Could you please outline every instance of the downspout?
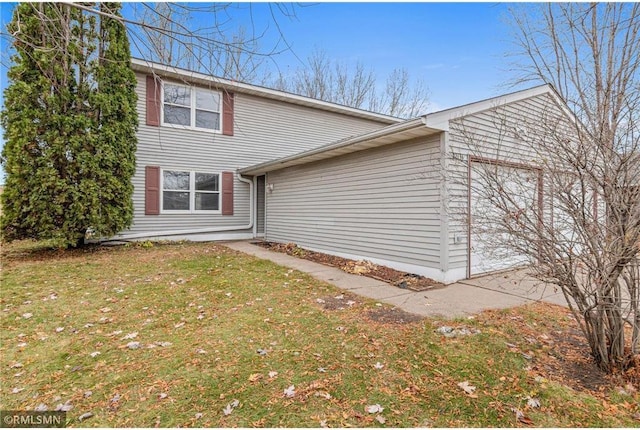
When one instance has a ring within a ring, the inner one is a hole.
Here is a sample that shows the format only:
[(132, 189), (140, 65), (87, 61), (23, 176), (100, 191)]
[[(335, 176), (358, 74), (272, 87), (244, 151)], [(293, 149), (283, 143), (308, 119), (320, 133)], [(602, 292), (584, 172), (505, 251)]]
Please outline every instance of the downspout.
[(238, 174), (238, 179), (242, 182), (249, 184), (250, 189), (249, 198), (250, 203), (249, 220), (248, 225), (234, 226), (214, 227), (197, 229), (151, 232), (137, 233), (128, 235), (124, 235), (121, 237), (115, 237), (100, 241), (101, 242), (109, 242), (126, 241), (132, 239), (137, 239), (149, 237), (161, 237), (194, 234), (200, 234), (221, 232), (239, 230), (245, 230), (252, 229), (254, 224), (254, 189), (253, 180), (245, 178), (240, 174)]

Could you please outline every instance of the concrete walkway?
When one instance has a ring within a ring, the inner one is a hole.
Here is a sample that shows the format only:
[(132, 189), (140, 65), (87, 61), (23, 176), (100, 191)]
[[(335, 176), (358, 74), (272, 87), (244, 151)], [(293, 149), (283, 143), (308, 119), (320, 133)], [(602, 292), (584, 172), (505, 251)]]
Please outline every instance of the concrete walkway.
[(527, 275), (525, 269), (480, 277), (451, 284), (444, 288), (420, 292), (403, 289), (368, 277), (346, 273), (339, 269), (265, 249), (246, 241), (223, 243), (229, 248), (294, 269), (307, 273), (319, 280), (327, 282), (352, 293), (390, 304), (414, 314), (431, 317), (455, 318), (475, 314), (488, 309), (508, 308), (537, 301), (542, 301), (562, 305), (566, 304), (561, 292), (554, 290), (553, 286), (543, 284)]

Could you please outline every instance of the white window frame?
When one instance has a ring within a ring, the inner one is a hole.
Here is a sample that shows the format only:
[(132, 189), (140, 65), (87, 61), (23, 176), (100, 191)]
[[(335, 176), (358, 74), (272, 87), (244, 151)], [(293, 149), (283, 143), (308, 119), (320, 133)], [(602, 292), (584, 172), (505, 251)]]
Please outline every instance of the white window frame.
[[(221, 214), (222, 210), (222, 195), (221, 186), (222, 176), (220, 172), (195, 170), (176, 168), (168, 168), (166, 169), (161, 169), (160, 200), (160, 214)], [(181, 172), (189, 172), (189, 190), (165, 190), (164, 185), (164, 171)], [(164, 191), (189, 192), (189, 210), (178, 210), (164, 209)], [(197, 173), (206, 174), (214, 174), (218, 176), (218, 186), (219, 190), (217, 192), (213, 191), (197, 190), (195, 188), (195, 177)], [(218, 194), (218, 210), (199, 210), (195, 209), (195, 199), (196, 193)]]
[[(211, 133), (222, 133), (223, 126), (222, 95), (220, 91), (204, 88), (194, 86), (190, 86), (172, 82), (163, 81), (161, 87), (161, 125), (167, 127), (203, 131)], [(169, 85), (188, 89), (190, 92), (190, 125), (185, 125), (175, 124), (164, 122), (165, 104), (168, 104), (182, 107), (186, 107), (188, 106), (169, 103), (165, 102), (165, 85)], [(197, 98), (196, 91), (203, 91), (217, 94), (219, 102), (218, 107), (218, 111), (196, 108)], [(218, 129), (212, 129), (208, 128), (196, 127), (196, 111), (199, 110), (207, 112), (217, 113), (219, 116)]]

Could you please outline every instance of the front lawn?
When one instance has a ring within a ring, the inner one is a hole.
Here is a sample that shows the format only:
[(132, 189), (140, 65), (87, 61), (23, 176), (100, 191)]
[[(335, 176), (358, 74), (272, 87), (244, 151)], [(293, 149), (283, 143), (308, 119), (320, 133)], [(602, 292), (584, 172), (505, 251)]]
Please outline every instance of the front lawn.
[[(474, 318), (454, 321), (417, 320), (385, 305), (345, 293), (304, 274), (212, 244), (138, 245), (59, 252), (26, 242), (2, 246), (0, 410), (54, 409), (65, 404), (69, 426), (129, 427), (180, 426), (213, 427), (301, 427), (538, 426), (632, 427), (640, 424), (638, 388), (600, 377), (581, 379), (552, 369), (554, 361), (563, 359), (562, 339), (576, 326), (565, 309), (545, 304), (483, 314)], [(459, 337), (446, 337), (436, 330), (444, 325), (462, 329)], [(88, 412), (94, 416), (79, 421)]]

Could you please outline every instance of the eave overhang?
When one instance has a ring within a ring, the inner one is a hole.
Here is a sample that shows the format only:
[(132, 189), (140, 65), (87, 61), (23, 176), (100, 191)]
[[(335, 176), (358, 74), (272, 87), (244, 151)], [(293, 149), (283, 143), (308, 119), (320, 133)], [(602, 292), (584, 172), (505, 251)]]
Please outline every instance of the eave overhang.
[(359, 151), (375, 148), (417, 138), (425, 137), (440, 133), (444, 130), (428, 127), (424, 124), (426, 120), (422, 117), (389, 126), (361, 135), (345, 139), (307, 151), (290, 156), (240, 169), (239, 173), (245, 175), (261, 175), (267, 172), (341, 156)]

